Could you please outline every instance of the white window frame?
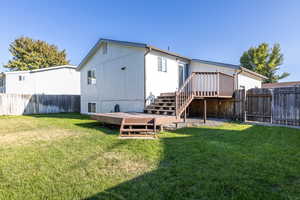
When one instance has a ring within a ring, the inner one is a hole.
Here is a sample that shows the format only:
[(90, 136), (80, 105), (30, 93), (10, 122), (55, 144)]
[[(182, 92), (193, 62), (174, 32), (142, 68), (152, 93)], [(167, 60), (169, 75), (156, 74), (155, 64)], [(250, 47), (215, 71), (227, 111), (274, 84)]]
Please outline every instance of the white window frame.
[(19, 75), (18, 78), (19, 81), (24, 81), (25, 80), (25, 76), (23, 75)]
[(158, 67), (158, 71), (161, 72), (167, 72), (167, 59), (165, 57), (159, 56), (157, 58)]
[(5, 82), (4, 78), (1, 77), (0, 80), (0, 88), (4, 88), (5, 84)]
[[(92, 114), (97, 113), (97, 103), (95, 102), (88, 102), (87, 106), (87, 110), (89, 114)], [(89, 105), (91, 104), (95, 104), (95, 110), (94, 111), (96, 112), (92, 112), (92, 108), (91, 106), (91, 111), (88, 109), (90, 108)]]
[[(91, 69), (87, 71), (87, 84), (90, 85), (96, 85), (96, 70), (95, 69)], [(90, 73), (92, 74), (89, 74)], [(92, 76), (89, 76), (90, 75)]]

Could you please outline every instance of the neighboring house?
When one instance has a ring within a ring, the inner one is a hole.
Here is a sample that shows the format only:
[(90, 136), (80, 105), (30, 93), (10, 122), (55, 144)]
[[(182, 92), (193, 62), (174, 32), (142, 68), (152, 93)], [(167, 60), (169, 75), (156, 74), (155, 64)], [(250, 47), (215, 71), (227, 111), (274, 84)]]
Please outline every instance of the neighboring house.
[(80, 95), (80, 73), (76, 70), (76, 66), (66, 65), (61, 66), (51, 67), (34, 70), (26, 71), (20, 71), (4, 72), (0, 73), (0, 93), (15, 94), (40, 94), (63, 95)]
[(272, 89), (273, 88), (288, 87), (300, 86), (300, 81), (297, 81), (293, 82), (287, 82), (271, 83), (266, 83), (261, 86), (264, 88), (268, 88)]
[[(118, 110), (125, 112), (143, 112), (145, 107), (151, 103), (157, 97), (162, 93), (174, 93), (180, 88), (191, 74), (195, 74), (194, 79), (189, 78), (188, 81), (199, 82), (198, 86), (194, 90), (205, 91), (208, 96), (221, 98), (223, 97), (232, 98), (233, 89), (247, 89), (260, 87), (265, 77), (242, 67), (236, 65), (193, 59), (174, 53), (157, 48), (146, 44), (129, 42), (106, 39), (100, 39), (83, 60), (77, 68), (81, 73), (81, 113), (100, 113), (111, 112)], [(212, 72), (210, 73), (194, 73), (192, 72)], [(205, 93), (197, 93), (199, 97)]]

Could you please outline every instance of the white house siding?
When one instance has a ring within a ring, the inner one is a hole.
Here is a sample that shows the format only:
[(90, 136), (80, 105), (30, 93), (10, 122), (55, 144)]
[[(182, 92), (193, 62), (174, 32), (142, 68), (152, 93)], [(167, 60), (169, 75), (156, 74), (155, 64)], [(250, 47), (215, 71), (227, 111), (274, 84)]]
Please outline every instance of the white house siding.
[(261, 88), (262, 84), (262, 81), (257, 79), (252, 78), (243, 74), (239, 74), (238, 77), (238, 89), (243, 89), (244, 86), (246, 90), (253, 88)]
[[(107, 55), (102, 53), (102, 46), (97, 51), (88, 61), (80, 71), (81, 73), (81, 113), (88, 113), (88, 103), (96, 103), (96, 112), (101, 113), (112, 112), (117, 103), (120, 107), (120, 111), (125, 112), (142, 112), (144, 108), (144, 59), (145, 49), (141, 48), (121, 46), (114, 43), (108, 43)], [(92, 69), (96, 71), (96, 85), (87, 85), (87, 72)], [(122, 68), (126, 68), (123, 71)]]
[[(151, 52), (146, 55), (145, 61), (146, 65), (146, 98), (147, 100), (151, 99), (152, 96), (158, 96), (162, 93), (174, 92), (177, 91), (179, 83), (179, 68), (178, 70), (179, 63), (188, 63), (173, 56), (169, 56), (166, 54), (160, 53), (156, 51), (149, 51)], [(158, 55), (167, 59), (167, 72), (164, 72), (158, 71)]]
[[(5, 80), (6, 90), (5, 92), (9, 94), (32, 94), (67, 95), (80, 95), (80, 73), (75, 70), (75, 68), (59, 68), (57, 69), (49, 69), (41, 71), (29, 72), (30, 71), (18, 72), (10, 72), (6, 73)], [(19, 81), (19, 76), (23, 76), (24, 80)]]

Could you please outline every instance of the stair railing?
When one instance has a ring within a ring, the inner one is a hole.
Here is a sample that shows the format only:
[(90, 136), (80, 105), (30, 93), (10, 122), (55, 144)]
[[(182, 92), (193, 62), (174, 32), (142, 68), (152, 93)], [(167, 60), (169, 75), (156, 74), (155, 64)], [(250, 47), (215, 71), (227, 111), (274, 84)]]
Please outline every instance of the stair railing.
[(187, 108), (194, 98), (225, 97), (232, 97), (234, 90), (234, 77), (220, 72), (193, 72), (186, 80), (176, 93), (176, 116), (179, 117), (186, 108)]
[(193, 95), (194, 88), (193, 90), (194, 82), (193, 84), (194, 80), (195, 73), (192, 73), (185, 81), (183, 84), (176, 93), (175, 98), (176, 104), (175, 102), (176, 108), (176, 116), (179, 117), (189, 104), (193, 99)]

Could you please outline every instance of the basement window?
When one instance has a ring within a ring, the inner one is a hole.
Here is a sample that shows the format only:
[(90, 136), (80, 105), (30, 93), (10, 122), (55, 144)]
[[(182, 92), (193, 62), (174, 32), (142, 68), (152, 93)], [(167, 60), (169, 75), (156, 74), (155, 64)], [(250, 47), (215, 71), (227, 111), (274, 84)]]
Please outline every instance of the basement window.
[(158, 71), (161, 72), (167, 72), (167, 59), (163, 57), (159, 57), (161, 56), (157, 57), (158, 59)]
[(89, 70), (87, 74), (87, 84), (90, 85), (95, 85), (96, 83), (96, 74), (95, 70)]
[(88, 103), (88, 113), (96, 113), (96, 103)]

